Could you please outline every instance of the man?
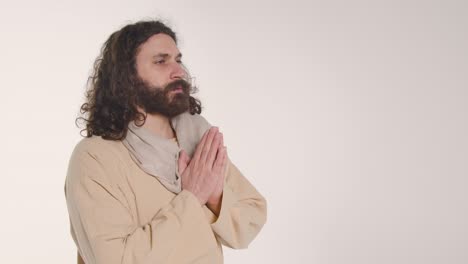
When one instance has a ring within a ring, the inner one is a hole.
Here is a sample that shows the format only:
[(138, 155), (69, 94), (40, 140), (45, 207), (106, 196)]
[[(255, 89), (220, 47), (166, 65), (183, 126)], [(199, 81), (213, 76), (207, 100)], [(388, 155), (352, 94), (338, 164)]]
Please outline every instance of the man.
[(175, 33), (160, 21), (142, 21), (124, 27), (111, 35), (104, 45), (100, 56), (96, 61), (87, 96), (87, 102), (82, 105), (81, 112), (86, 115), (80, 119), (85, 121), (87, 135), (76, 146), (71, 156), (65, 184), (65, 195), (69, 214), (71, 234), (78, 249), (78, 263), (128, 264), (153, 263), (223, 263), (222, 245), (237, 249), (246, 248), (259, 232), (266, 221), (266, 201), (229, 159), (220, 129), (210, 125), (201, 115), (201, 101), (189, 95), (197, 90), (190, 84), (188, 72), (183, 67)]

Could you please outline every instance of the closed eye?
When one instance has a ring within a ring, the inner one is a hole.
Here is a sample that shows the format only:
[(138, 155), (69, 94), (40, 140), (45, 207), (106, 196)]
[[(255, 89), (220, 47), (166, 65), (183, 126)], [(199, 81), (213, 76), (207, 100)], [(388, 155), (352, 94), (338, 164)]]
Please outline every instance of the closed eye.
[[(165, 63), (165, 60), (158, 60), (160, 61), (156, 61), (153, 63), (157, 64), (161, 64)], [(180, 60), (175, 61), (180, 64), (182, 64), (182, 61)]]

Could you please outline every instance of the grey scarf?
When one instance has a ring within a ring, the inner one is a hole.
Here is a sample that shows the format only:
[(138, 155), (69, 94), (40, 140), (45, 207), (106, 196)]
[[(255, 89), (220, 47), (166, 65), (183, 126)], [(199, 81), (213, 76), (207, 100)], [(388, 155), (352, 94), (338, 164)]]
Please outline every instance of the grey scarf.
[(181, 176), (178, 170), (178, 165), (179, 153), (183, 148), (187, 154), (192, 157), (199, 142), (203, 135), (211, 126), (203, 116), (197, 114), (192, 115), (187, 111), (169, 120), (172, 126), (175, 131), (178, 143), (174, 140), (164, 138), (151, 132), (145, 128), (136, 126), (133, 121), (129, 123), (127, 135), (122, 141), (130, 153), (132, 158), (139, 166), (144, 171), (150, 175), (156, 177), (160, 182), (164, 186), (170, 191), (177, 194), (181, 191)]

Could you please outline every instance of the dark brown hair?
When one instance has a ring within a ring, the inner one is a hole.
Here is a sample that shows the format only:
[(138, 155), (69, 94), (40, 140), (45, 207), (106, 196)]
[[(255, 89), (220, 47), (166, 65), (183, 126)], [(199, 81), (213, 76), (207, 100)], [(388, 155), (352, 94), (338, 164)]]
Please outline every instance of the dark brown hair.
[[(133, 120), (140, 120), (144, 123), (146, 119), (145, 115), (137, 111), (137, 87), (142, 81), (138, 76), (136, 69), (136, 55), (141, 44), (145, 42), (152, 36), (156, 34), (165, 34), (171, 37), (177, 45), (177, 38), (174, 31), (160, 21), (141, 21), (136, 23), (127, 25), (121, 29), (111, 34), (103, 46), (100, 54), (94, 63), (94, 67), (92, 75), (88, 79), (88, 88), (86, 92), (86, 102), (81, 105), (80, 112), (84, 117), (78, 117), (75, 121), (78, 127), (77, 121), (81, 120), (85, 122), (86, 126), (81, 132), (86, 131), (86, 137), (90, 137), (94, 135), (101, 136), (105, 139), (114, 140), (122, 140), (126, 136), (129, 122)], [(190, 104), (189, 111), (192, 115), (201, 113), (201, 102), (190, 95)], [(193, 91), (197, 91), (196, 87), (193, 87)]]

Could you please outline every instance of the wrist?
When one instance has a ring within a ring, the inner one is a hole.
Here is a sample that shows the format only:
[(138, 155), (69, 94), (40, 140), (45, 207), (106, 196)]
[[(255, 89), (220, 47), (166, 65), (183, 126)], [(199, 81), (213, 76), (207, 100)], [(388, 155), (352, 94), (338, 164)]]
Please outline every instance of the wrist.
[(218, 217), (221, 209), (222, 201), (222, 194), (218, 197), (213, 199), (209, 199), (206, 204), (209, 209)]
[(220, 194), (215, 196), (213, 195), (207, 200), (207, 204), (209, 204), (215, 206), (218, 204), (221, 204), (223, 193)]

